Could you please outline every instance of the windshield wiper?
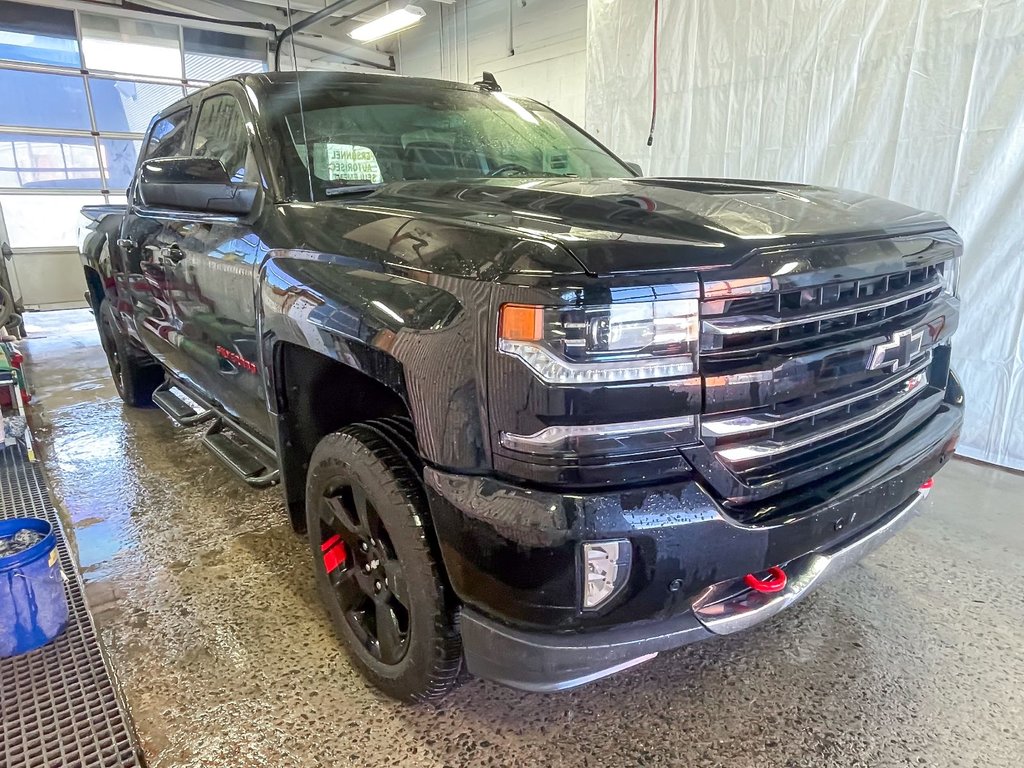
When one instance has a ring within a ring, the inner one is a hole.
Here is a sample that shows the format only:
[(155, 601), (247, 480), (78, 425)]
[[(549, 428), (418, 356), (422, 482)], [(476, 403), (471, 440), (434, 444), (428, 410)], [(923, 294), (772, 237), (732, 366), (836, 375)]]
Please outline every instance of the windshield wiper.
[(370, 192), (375, 191), (384, 185), (381, 183), (377, 183), (358, 181), (344, 182), (325, 189), (325, 194), (330, 197)]

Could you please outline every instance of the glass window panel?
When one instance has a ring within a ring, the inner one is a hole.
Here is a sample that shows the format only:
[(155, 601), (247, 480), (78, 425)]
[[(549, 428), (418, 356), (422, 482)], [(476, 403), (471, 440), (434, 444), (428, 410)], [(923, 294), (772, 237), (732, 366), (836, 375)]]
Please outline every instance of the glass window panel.
[(185, 51), (185, 73), (187, 79), (213, 82), (241, 72), (261, 72), (266, 70), (267, 54), (267, 40), (209, 30), (196, 30), (185, 28), (183, 32)]
[(0, 177), (2, 186), (25, 189), (51, 188), (60, 189), (102, 189), (94, 141), (88, 137), (60, 137), (18, 134), (0, 134)]
[(243, 182), (247, 179), (258, 178), (252, 154), (249, 147), (246, 123), (238, 103), (233, 96), (221, 95), (209, 98), (202, 102), (196, 127), (192, 152), (193, 156), (220, 160), (233, 182)]
[(77, 229), (81, 206), (103, 204), (104, 198), (100, 195), (43, 195), (7, 194), (0, 196), (0, 202), (12, 248), (34, 248), (75, 246), (77, 242)]
[(328, 180), (368, 181), (372, 183), (381, 183), (383, 179), (380, 169), (373, 151), (368, 147), (349, 144), (325, 142), (316, 144), (313, 157), (314, 173), (318, 178)]
[(113, 191), (119, 191), (126, 190), (134, 173), (142, 143), (140, 140), (103, 139), (100, 143), (101, 157), (107, 178), (108, 188)]
[(182, 74), (178, 27), (175, 25), (83, 13), (80, 17), (83, 50), (86, 68), (97, 70), (180, 79)]
[(76, 67), (81, 66), (73, 12), (69, 10), (47, 8), (0, 0), (0, 58), (14, 61)]
[(185, 108), (166, 117), (155, 123), (149, 136), (145, 154), (146, 159), (187, 155), (188, 149), (186, 142), (188, 135), (187, 129), (189, 124), (190, 108)]
[(84, 82), (82, 76), (53, 74), (0, 69), (0, 92), (3, 96), (3, 105), (0, 111), (0, 124), (23, 127), (91, 130)]
[(92, 77), (89, 82), (95, 116), (98, 130), (141, 133), (145, 132), (153, 116), (175, 101), (183, 98), (183, 89), (179, 86), (106, 79)]

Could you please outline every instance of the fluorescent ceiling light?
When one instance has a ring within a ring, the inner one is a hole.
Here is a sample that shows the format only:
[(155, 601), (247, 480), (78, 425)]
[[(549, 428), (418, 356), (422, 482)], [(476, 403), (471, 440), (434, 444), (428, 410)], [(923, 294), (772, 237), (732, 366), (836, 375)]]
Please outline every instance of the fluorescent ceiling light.
[(422, 8), (412, 5), (408, 5), (404, 8), (398, 9), (367, 23), (360, 25), (348, 33), (352, 39), (362, 42), (370, 42), (412, 26), (417, 23), (425, 16), (425, 12)]

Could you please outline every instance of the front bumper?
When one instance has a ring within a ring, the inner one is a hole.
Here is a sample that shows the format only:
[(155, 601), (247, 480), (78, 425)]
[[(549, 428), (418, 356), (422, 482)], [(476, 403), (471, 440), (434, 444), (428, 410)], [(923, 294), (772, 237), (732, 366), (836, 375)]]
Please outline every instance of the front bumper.
[(691, 611), (665, 621), (638, 622), (594, 633), (546, 634), (519, 631), (490, 620), (470, 608), (462, 612), (461, 627), (468, 671), (475, 675), (521, 689), (540, 692), (561, 690), (576, 687), (654, 658), (659, 653), (716, 635), (725, 635), (752, 627), (802, 599), (818, 586), (877, 548), (908, 523), (927, 491), (922, 488), (889, 515), (854, 540), (827, 552), (809, 554), (786, 565), (787, 587), (774, 595), (755, 592), (732, 580), (712, 585), (693, 603)]
[[(463, 604), (462, 633), (468, 669), (477, 675), (535, 691), (575, 686), (643, 660), (651, 654), (754, 624), (801, 598), (821, 580), (879, 544), (907, 520), (920, 495), (919, 489), (952, 455), (962, 421), (962, 403), (950, 397), (930, 420), (873, 464), (850, 476), (827, 501), (795, 517), (759, 524), (743, 524), (730, 517), (697, 480), (631, 490), (573, 494), (523, 488), (494, 478), (455, 475), (428, 468), (425, 473), (433, 520), (451, 585)], [(614, 598), (594, 612), (580, 609), (581, 580), (580, 542), (606, 539), (629, 539), (634, 559), (628, 583)], [(769, 601), (746, 599), (736, 585), (745, 575), (781, 565), (790, 577), (790, 586)]]

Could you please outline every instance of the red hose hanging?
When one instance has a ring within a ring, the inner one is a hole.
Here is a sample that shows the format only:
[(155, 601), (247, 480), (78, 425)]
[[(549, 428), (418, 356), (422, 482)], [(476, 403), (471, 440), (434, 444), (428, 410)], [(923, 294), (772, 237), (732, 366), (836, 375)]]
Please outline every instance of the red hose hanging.
[(657, 110), (658, 76), (658, 39), (659, 17), (659, 0), (654, 0), (654, 21), (653, 44), (653, 67), (652, 90), (652, 109), (650, 131), (647, 141), (647, 146), (652, 146), (653, 142), (656, 122)]

